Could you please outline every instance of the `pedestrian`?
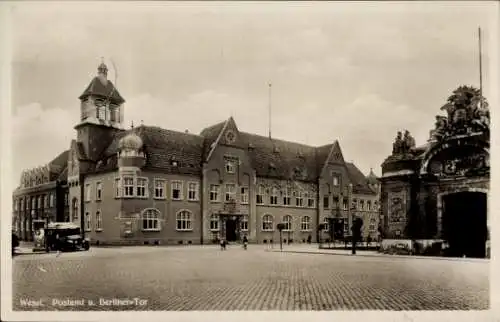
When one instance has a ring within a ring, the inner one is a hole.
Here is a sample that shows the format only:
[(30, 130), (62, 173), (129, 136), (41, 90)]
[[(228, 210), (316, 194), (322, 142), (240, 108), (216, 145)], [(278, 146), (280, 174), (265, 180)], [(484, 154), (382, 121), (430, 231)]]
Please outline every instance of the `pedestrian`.
[(308, 235), (307, 239), (307, 243), (310, 244), (311, 244), (312, 240), (312, 236), (310, 235)]
[(226, 250), (226, 242), (224, 238), (223, 237), (220, 241), (221, 250)]
[(243, 237), (243, 246), (245, 250), (247, 249), (248, 241), (247, 237), (245, 234)]

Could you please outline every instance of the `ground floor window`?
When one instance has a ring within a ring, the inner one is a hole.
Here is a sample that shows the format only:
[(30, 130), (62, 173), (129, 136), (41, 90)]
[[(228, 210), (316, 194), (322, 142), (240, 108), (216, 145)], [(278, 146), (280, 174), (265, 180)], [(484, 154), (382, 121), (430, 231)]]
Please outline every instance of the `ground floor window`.
[(288, 215), (285, 215), (283, 218), (283, 223), (285, 226), (283, 230), (284, 231), (291, 231), (293, 227), (292, 226), (292, 216)]
[(273, 229), (273, 217), (270, 215), (264, 215), (262, 221), (262, 230), (265, 231), (272, 231)]
[(97, 211), (96, 214), (96, 231), (98, 231), (102, 230), (102, 216), (100, 211)]
[(210, 230), (213, 231), (218, 231), (219, 229), (219, 216), (217, 215), (211, 215), (210, 222)]
[(147, 209), (143, 211), (142, 216), (142, 228), (143, 230), (156, 231), (160, 230), (160, 211), (156, 209)]
[(303, 216), (301, 222), (301, 230), (304, 231), (309, 231), (310, 229), (310, 222), (311, 220), (309, 216)]
[(192, 215), (189, 211), (185, 210), (183, 210), (178, 213), (176, 217), (176, 222), (177, 224), (176, 228), (181, 231), (192, 230)]
[(89, 212), (86, 212), (85, 215), (85, 230), (87, 231), (91, 231), (91, 216)]
[(242, 216), (240, 223), (240, 230), (243, 231), (248, 231), (248, 217), (249, 216), (246, 215)]

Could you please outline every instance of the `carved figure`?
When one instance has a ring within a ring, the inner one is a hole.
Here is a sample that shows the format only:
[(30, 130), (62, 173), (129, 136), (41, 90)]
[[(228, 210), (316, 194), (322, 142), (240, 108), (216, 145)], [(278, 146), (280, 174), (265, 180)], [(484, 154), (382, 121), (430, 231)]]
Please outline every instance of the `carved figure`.
[(409, 152), (410, 149), (415, 147), (415, 142), (414, 138), (413, 138), (408, 130), (405, 131), (404, 140), (404, 148), (405, 152)]
[(398, 131), (397, 134), (395, 141), (393, 144), (393, 154), (398, 154), (401, 152), (401, 148), (403, 143), (402, 136), (402, 132), (400, 131)]

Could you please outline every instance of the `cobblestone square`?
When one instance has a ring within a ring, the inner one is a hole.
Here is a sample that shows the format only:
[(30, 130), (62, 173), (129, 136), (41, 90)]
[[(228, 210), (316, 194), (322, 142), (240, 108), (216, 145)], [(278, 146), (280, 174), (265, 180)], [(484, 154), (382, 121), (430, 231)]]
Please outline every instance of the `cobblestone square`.
[[(270, 252), (263, 245), (251, 245), (246, 252), (239, 246), (231, 245), (225, 252), (214, 246), (93, 248), (87, 252), (17, 256), (13, 262), (13, 306), (15, 310), (273, 310), (480, 310), (489, 308), (489, 261), (466, 261), (374, 256), (347, 256)], [(34, 301), (32, 306), (27, 304), (28, 299)], [(94, 305), (89, 305), (89, 300), (93, 301)]]

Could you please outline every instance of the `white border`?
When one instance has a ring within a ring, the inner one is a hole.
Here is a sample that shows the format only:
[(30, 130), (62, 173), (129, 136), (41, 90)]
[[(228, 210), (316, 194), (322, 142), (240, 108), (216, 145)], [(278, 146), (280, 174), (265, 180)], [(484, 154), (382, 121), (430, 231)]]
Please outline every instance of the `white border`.
[[(494, 257), (500, 245), (496, 233), (492, 233), (492, 252), (490, 285), (492, 285), (490, 303), (494, 311), (476, 311), (460, 312), (452, 311), (384, 312), (364, 311), (306, 312), (275, 311), (261, 312), (246, 311), (238, 312), (45, 312), (11, 312), (11, 294), (12, 290), (11, 277), (12, 262), (9, 256), (11, 219), (11, 196), (13, 185), (10, 179), (11, 159), (11, 108), (11, 85), (10, 81), (11, 69), (11, 23), (9, 11), (13, 3), (3, 2), (0, 6), (0, 69), (1, 73), (0, 84), (0, 110), (1, 137), (0, 172), (1, 212), (4, 224), (0, 227), (3, 239), (1, 246), (2, 264), (0, 268), (2, 279), (1, 298), (2, 320), (17, 321), (84, 321), (110, 320), (135, 321), (140, 319), (159, 320), (205, 321), (210, 319), (245, 322), (252, 320), (282, 319), (291, 322), (313, 319), (317, 322), (362, 319), (389, 321), (434, 320), (439, 321), (493, 321), (494, 313), (499, 316), (497, 309), (500, 303), (498, 289), (499, 281), (497, 276), (500, 271), (497, 261)], [(498, 71), (500, 67), (498, 63), (498, 32), (499, 4), (495, 2), (466, 2), (458, 3), (446, 2), (431, 4), (439, 6), (464, 6), (464, 16), (469, 5), (476, 6), (486, 5), (492, 8), (488, 29), (498, 31), (489, 33), (491, 59), (490, 78), (490, 88), (499, 89)], [(491, 90), (489, 100), (492, 111), (492, 135), (491, 139), (492, 157), (496, 157), (496, 152), (499, 143), (495, 124), (500, 121), (498, 90)], [(500, 223), (497, 218), (500, 201), (497, 197), (490, 201), (492, 229), (497, 233)], [(497, 167), (492, 167), (491, 178), (490, 195), (495, 196), (500, 195), (497, 183)], [(289, 5), (305, 11), (324, 4), (296, 2)], [(373, 11), (380, 11), (374, 1), (363, 5)], [(192, 6), (197, 3), (191, 2), (187, 4), (172, 3), (174, 8)], [(416, 9), (427, 9), (430, 4), (413, 3)], [(239, 9), (240, 3), (224, 3), (223, 6)], [(338, 10), (353, 10), (342, 3), (338, 3)], [(279, 10), (282, 4), (268, 4), (271, 10)], [(387, 10), (396, 11), (407, 3), (401, 3)], [(131, 3), (120, 3), (119, 7), (127, 7)], [(18, 2), (13, 5), (26, 5), (28, 2)], [(35, 5), (44, 6), (48, 3), (39, 3)], [(496, 164), (493, 160), (490, 164)]]

